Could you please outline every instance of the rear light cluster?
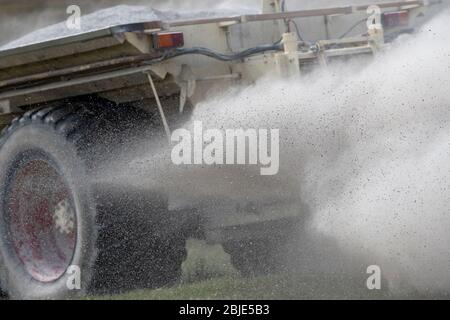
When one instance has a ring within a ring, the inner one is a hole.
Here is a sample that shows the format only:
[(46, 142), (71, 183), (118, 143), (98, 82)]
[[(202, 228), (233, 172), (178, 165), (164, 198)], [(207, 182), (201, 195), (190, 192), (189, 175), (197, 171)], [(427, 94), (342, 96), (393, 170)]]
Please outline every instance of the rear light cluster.
[(184, 36), (182, 32), (162, 32), (160, 33), (155, 33), (151, 36), (153, 36), (153, 45), (154, 49), (158, 50), (182, 47), (184, 46)]
[(384, 28), (388, 29), (400, 27), (408, 27), (409, 25), (409, 11), (405, 10), (404, 11), (388, 12), (383, 13), (382, 16), (382, 23), (384, 27)]

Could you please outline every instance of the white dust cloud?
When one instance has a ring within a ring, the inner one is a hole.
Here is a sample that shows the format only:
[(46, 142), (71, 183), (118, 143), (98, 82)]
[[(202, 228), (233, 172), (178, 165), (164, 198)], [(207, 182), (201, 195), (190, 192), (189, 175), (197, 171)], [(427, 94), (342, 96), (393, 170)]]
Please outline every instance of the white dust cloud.
[[(310, 230), (335, 239), (342, 248), (353, 254), (365, 254), (373, 264), (379, 264), (394, 289), (402, 280), (419, 289), (448, 289), (450, 284), (450, 98), (448, 91), (450, 84), (450, 36), (448, 32), (448, 11), (421, 29), (417, 35), (401, 37), (388, 51), (366, 65), (361, 62), (354, 65), (340, 65), (291, 82), (266, 80), (246, 89), (226, 93), (203, 103), (196, 110), (194, 120), (201, 120), (212, 128), (281, 128), (281, 177), (295, 178), (298, 184), (299, 197), (312, 211)], [(239, 184), (234, 182), (235, 191)]]

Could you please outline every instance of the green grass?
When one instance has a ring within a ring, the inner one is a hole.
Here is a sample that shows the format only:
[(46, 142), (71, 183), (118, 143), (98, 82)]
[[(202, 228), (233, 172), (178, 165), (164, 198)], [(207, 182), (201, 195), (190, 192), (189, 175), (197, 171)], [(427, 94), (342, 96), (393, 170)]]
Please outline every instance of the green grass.
[(258, 300), (263, 299), (284, 299), (288, 300), (293, 299), (387, 299), (391, 296), (384, 291), (373, 292), (366, 290), (364, 279), (351, 279), (333, 275), (323, 276), (319, 278), (316, 276), (294, 275), (280, 275), (250, 279), (234, 278), (222, 278), (214, 279), (168, 289), (148, 290), (136, 291), (123, 294), (122, 295), (101, 297), (101, 299), (148, 300), (178, 300), (215, 299), (219, 300), (248, 299), (254, 299)]
[(220, 245), (208, 245), (201, 241), (192, 240), (188, 242), (188, 257), (183, 266), (183, 273), (182, 284), (188, 284), (195, 283), (210, 279), (227, 277), (229, 278), (238, 276), (238, 272), (232, 267), (229, 256), (225, 253)]
[(275, 275), (248, 279), (240, 277), (231, 264), (229, 256), (222, 250), (221, 246), (209, 246), (199, 241), (190, 241), (188, 245), (188, 259), (183, 265), (183, 277), (182, 282), (178, 287), (153, 290), (142, 290), (130, 292), (119, 295), (98, 297), (93, 299), (173, 300), (212, 299), (224, 300), (243, 299), (381, 299), (390, 298), (388, 291), (369, 291), (366, 287), (366, 275), (359, 275), (354, 278), (337, 274), (323, 274), (319, 275), (307, 274), (295, 274)]

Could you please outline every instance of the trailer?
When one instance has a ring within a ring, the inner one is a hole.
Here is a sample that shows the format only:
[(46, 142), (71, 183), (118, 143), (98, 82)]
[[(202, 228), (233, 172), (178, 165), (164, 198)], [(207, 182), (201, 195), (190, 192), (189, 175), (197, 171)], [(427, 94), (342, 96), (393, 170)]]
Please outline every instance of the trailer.
[[(0, 50), (0, 126), (3, 130), (0, 142), (0, 284), (11, 298), (56, 299), (95, 293), (110, 293), (139, 288), (152, 288), (176, 284), (181, 275), (181, 266), (186, 257), (186, 240), (192, 237), (223, 245), (234, 266), (244, 275), (284, 271), (280, 256), (293, 233), (300, 228), (307, 214), (297, 198), (290, 194), (264, 202), (250, 198), (247, 203), (235, 203), (229, 200), (183, 207), (171, 205), (176, 199), (157, 190), (152, 191), (98, 184), (92, 178), (99, 167), (122, 155), (123, 148), (132, 146), (136, 138), (160, 141), (187, 122), (206, 88), (213, 85), (227, 87), (238, 84), (250, 84), (265, 76), (280, 78), (300, 77), (314, 68), (325, 67), (337, 60), (359, 57), (372, 57), (389, 46), (389, 42), (402, 33), (410, 33), (439, 6), (440, 1), (398, 1), (287, 12), (283, 1), (263, 0), (263, 13), (178, 20), (162, 20), (116, 25), (81, 33)], [(80, 290), (73, 290), (68, 284), (78, 270), (81, 274)]]

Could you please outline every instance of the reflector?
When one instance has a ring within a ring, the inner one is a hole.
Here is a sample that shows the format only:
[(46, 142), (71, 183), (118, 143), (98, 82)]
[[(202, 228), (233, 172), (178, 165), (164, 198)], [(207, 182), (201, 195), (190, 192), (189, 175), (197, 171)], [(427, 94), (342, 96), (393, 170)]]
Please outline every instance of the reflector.
[(405, 10), (404, 11), (388, 12), (383, 13), (382, 17), (382, 21), (383, 27), (387, 29), (391, 28), (400, 27), (405, 27), (409, 26), (409, 11)]
[(184, 46), (184, 36), (182, 32), (165, 32), (163, 33), (157, 33), (153, 34), (153, 43), (154, 49), (166, 49), (171, 48), (180, 47)]

